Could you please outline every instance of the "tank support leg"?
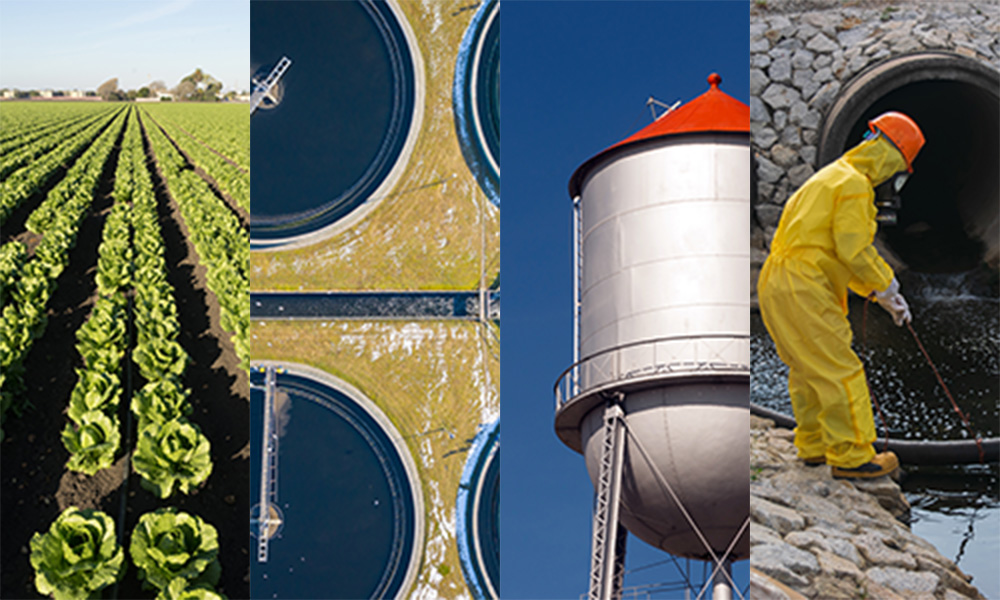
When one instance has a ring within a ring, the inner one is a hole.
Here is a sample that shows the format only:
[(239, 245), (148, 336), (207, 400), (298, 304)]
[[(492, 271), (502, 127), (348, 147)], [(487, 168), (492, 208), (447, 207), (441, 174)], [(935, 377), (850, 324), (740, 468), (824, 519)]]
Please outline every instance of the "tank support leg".
[(732, 600), (732, 587), (730, 586), (731, 576), (731, 561), (725, 560), (723, 564), (718, 566), (714, 573), (712, 581), (712, 600)]
[(600, 473), (594, 511), (592, 546), (592, 558), (589, 593), (590, 600), (608, 600), (621, 598), (623, 580), (627, 530), (619, 525), (622, 474), (625, 444), (625, 414), (620, 402), (620, 394), (616, 398), (609, 400), (605, 409)]
[[(732, 598), (732, 590), (736, 588), (731, 576), (730, 561), (730, 555), (743, 534), (749, 527), (749, 514), (741, 527), (732, 538), (727, 549), (720, 557), (703, 533), (660, 470), (656, 467), (647, 450), (639, 439), (626, 429), (630, 437), (632, 446), (643, 458), (655, 476), (662, 490), (668, 494), (684, 517), (691, 530), (697, 537), (709, 556), (713, 569), (711, 580), (699, 594), (697, 600), (700, 600), (710, 584), (716, 589), (718, 580), (725, 581), (729, 589), (729, 596), (719, 596), (728, 600)], [(737, 588), (736, 593), (740, 599), (744, 598)]]

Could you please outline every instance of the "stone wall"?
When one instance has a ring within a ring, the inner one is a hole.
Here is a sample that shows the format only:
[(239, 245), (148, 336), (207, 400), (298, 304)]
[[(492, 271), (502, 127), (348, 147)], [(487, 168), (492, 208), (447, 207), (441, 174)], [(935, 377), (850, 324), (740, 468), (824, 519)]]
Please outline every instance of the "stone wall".
[[(937, 552), (933, 545), (912, 533), (902, 521), (908, 518), (909, 506), (898, 485), (887, 476), (856, 482), (832, 479), (829, 467), (807, 467), (797, 459), (790, 430), (773, 427), (773, 422), (751, 416), (751, 567), (807, 598), (876, 598), (883, 600), (930, 598), (948, 600), (983, 597), (963, 572), (954, 563)], [(776, 590), (764, 594), (766, 586), (761, 584), (760, 598), (796, 598), (795, 594), (783, 594)]]
[(750, 40), (750, 100), (752, 143), (756, 165), (756, 187), (751, 220), (753, 287), (755, 293), (757, 272), (764, 259), (784, 204), (788, 197), (818, 169), (819, 137), (826, 115), (845, 86), (860, 73), (882, 61), (917, 52), (936, 50), (950, 51), (1000, 71), (1000, 3), (989, 1), (902, 2), (815, 0), (756, 0), (751, 11)]

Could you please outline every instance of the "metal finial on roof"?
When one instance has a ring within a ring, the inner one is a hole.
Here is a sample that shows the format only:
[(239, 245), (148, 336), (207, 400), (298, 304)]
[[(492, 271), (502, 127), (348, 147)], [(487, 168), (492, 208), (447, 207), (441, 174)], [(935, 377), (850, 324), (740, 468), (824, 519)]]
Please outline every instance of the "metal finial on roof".
[(699, 96), (658, 116), (655, 115), (655, 106), (659, 101), (646, 102), (654, 114), (654, 122), (623, 140), (611, 146), (581, 165), (571, 178), (569, 188), (571, 198), (579, 195), (580, 187), (587, 172), (596, 164), (596, 160), (619, 148), (648, 140), (670, 136), (700, 133), (732, 133), (750, 135), (750, 109), (747, 105), (719, 89), (722, 78), (718, 73), (711, 73), (707, 80), (711, 87)]

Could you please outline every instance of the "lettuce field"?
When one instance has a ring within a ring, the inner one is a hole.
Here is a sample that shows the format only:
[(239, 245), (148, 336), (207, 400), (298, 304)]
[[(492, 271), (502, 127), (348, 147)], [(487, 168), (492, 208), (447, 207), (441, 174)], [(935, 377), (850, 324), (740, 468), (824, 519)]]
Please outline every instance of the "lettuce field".
[[(0, 506), (4, 527), (0, 550), (5, 572), (0, 597), (43, 597), (36, 587), (36, 571), (48, 594), (65, 586), (90, 586), (88, 593), (121, 598), (181, 597), (188, 590), (248, 598), (249, 430), (248, 414), (249, 116), (246, 105), (5, 102), (0, 118)], [(97, 536), (108, 559), (92, 577), (80, 575), (75, 554), (61, 555), (61, 537)], [(156, 549), (170, 545), (193, 561), (182, 569)], [(190, 550), (175, 546), (198, 538)]]

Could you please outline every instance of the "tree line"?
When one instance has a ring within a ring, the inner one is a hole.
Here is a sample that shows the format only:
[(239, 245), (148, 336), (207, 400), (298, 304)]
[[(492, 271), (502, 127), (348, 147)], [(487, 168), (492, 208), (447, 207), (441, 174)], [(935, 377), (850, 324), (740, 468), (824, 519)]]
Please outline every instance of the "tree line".
[[(219, 101), (222, 88), (222, 83), (198, 67), (195, 71), (181, 79), (175, 87), (168, 89), (165, 83), (159, 80), (153, 82), (136, 90), (130, 90), (126, 91), (119, 88), (118, 78), (113, 78), (106, 81), (97, 88), (96, 94), (105, 100), (129, 101), (139, 98), (148, 98), (163, 94), (169, 94), (174, 101), (190, 101), (213, 102)], [(230, 91), (224, 98), (231, 98), (236, 96), (236, 91)]]

